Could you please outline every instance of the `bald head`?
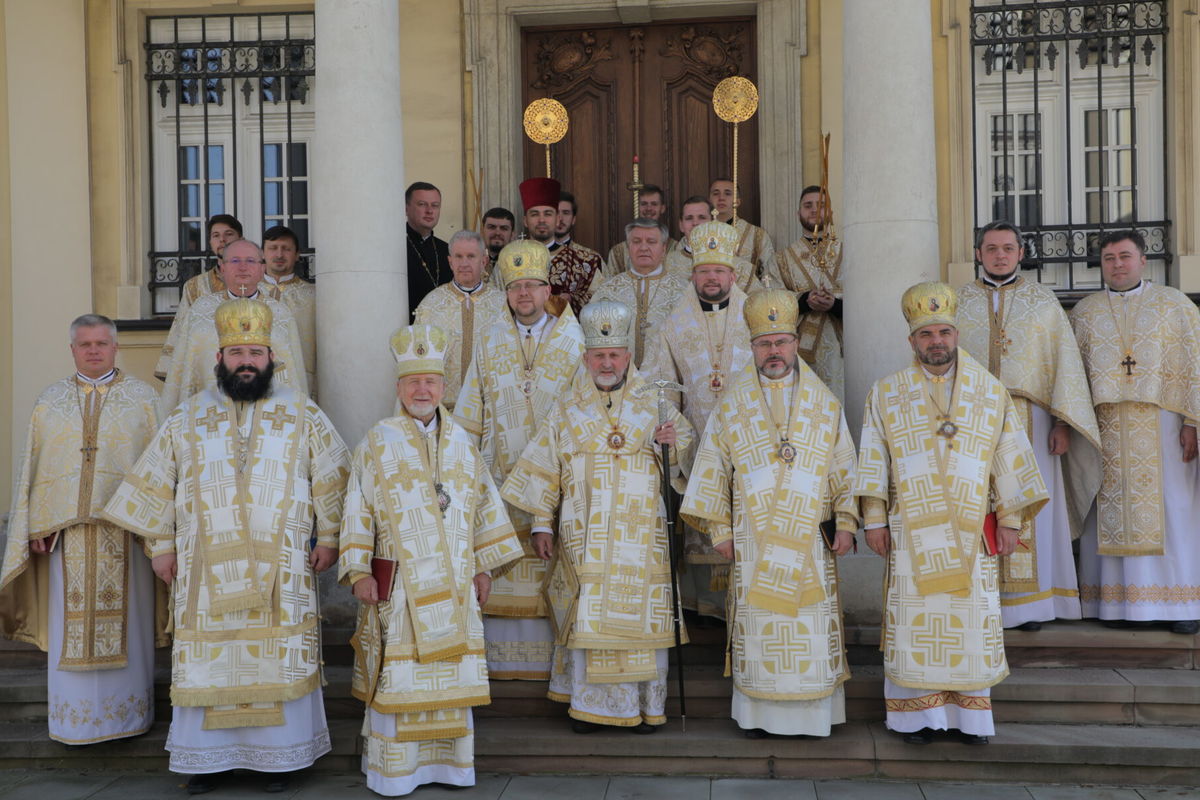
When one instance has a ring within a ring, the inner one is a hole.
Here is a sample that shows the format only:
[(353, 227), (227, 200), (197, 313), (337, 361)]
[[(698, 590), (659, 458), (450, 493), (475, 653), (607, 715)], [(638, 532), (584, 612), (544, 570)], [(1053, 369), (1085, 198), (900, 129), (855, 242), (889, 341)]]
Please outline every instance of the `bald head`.
[(226, 245), (223, 253), (220, 267), (222, 278), (230, 292), (236, 295), (250, 295), (254, 293), (264, 274), (265, 263), (262, 251), (256, 243), (246, 239), (239, 239)]

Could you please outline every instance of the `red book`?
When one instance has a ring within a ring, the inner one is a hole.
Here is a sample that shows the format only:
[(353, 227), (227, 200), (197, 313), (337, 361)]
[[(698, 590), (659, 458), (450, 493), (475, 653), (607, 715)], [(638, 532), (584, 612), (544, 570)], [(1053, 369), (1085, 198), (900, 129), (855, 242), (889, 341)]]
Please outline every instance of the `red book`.
[(997, 530), (997, 517), (994, 512), (986, 515), (984, 520), (983, 531), (983, 537), (985, 553), (990, 556), (996, 555), (998, 551)]
[(396, 560), (375, 557), (371, 558), (371, 572), (377, 583), (378, 597), (380, 602), (389, 601), (397, 564)]

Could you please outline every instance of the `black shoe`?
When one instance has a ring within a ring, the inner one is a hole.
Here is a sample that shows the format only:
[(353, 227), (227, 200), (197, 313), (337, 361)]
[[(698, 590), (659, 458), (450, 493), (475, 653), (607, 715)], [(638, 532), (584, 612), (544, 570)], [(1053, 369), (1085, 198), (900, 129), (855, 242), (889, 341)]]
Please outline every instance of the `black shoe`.
[(599, 731), (603, 727), (599, 724), (583, 720), (572, 719), (571, 724), (572, 732), (579, 734), (589, 734)]
[(1148, 628), (1156, 623), (1149, 621), (1115, 620), (1101, 620), (1102, 625), (1109, 628), (1120, 629), (1141, 629)]
[(1194, 635), (1200, 632), (1200, 621), (1194, 620), (1179, 620), (1170, 623), (1170, 632), (1182, 635)]
[(213, 791), (217, 785), (217, 779), (218, 773), (211, 773), (209, 774), (196, 774), (189, 777), (186, 786), (187, 793), (191, 795), (203, 794)]
[(271, 793), (280, 793), (286, 791), (290, 786), (290, 780), (293, 774), (290, 772), (284, 772), (280, 773), (274, 773), (270, 775), (264, 787), (264, 791)]
[(1029, 621), (1015, 627), (1016, 630), (1035, 632), (1042, 630), (1042, 622), (1038, 621)]
[(927, 745), (933, 742), (933, 731), (928, 728), (924, 728), (919, 731), (904, 733), (901, 738), (906, 744)]
[(763, 739), (768, 738), (769, 734), (766, 730), (759, 728), (754, 728), (750, 729), (744, 729), (743, 732), (745, 738), (752, 739)]
[(987, 736), (964, 733), (960, 732), (960, 739), (962, 743), (969, 745), (986, 745), (990, 742)]
[(656, 733), (658, 729), (658, 726), (651, 725), (647, 723), (643, 722), (631, 728), (633, 733), (641, 735), (648, 735)]

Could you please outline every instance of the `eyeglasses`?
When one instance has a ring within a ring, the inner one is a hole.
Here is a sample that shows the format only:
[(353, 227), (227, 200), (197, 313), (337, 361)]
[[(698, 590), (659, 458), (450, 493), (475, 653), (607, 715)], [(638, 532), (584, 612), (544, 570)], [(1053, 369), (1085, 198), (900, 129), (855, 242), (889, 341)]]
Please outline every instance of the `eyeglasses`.
[(507, 291), (513, 293), (532, 292), (541, 287), (549, 285), (539, 281), (525, 281), (527, 282), (514, 283), (507, 285)]
[(759, 350), (766, 350), (781, 349), (785, 347), (793, 341), (795, 337), (788, 337), (773, 340), (759, 339), (754, 340), (751, 344), (752, 348)]

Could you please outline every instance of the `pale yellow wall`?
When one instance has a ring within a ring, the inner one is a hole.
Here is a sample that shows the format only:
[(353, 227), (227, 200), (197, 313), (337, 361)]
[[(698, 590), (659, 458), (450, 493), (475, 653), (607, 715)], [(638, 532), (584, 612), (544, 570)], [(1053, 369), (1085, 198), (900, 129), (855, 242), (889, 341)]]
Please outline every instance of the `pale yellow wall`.
[[(11, 500), (10, 496), (13, 479), (11, 457), (14, 428), (12, 413), (14, 382), (12, 368), (12, 310), (11, 208), (9, 191), (0, 191), (0, 305), (5, 311), (0, 317), (0, 409), (0, 518), (7, 513)], [(0, 3), (0, 187), (10, 186), (8, 133), (7, 51), (5, 6)]]
[[(43, 387), (71, 370), (66, 331), (73, 317), (91, 310), (90, 229), (84, 19), (84, 5), (78, 0), (7, 0), (4, 7), (9, 169), (11, 286), (11, 323), (20, 340), (10, 339), (12, 387), (10, 455), (16, 456), (34, 400)], [(6, 496), (10, 481), (4, 481)]]

